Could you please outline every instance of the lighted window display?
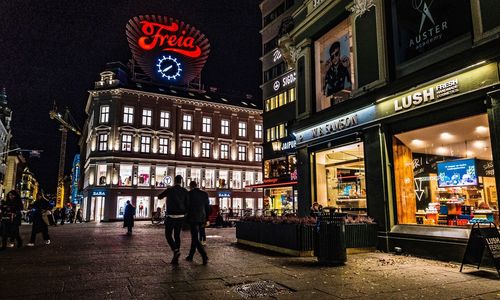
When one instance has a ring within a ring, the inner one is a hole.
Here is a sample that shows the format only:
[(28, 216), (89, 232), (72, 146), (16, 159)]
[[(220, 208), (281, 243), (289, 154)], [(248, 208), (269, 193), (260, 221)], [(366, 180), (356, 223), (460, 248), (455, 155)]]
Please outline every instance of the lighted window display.
[(219, 170), (219, 175), (217, 187), (220, 188), (228, 188), (228, 173), (230, 173), (226, 170)]
[(136, 203), (136, 218), (146, 218), (150, 216), (150, 197), (148, 196), (137, 196)]
[(230, 208), (231, 208), (231, 198), (225, 197), (221, 198), (219, 198), (219, 205), (222, 210), (226, 210)]
[(117, 199), (117, 212), (116, 217), (120, 219), (121, 219), (124, 217), (124, 213), (127, 201), (132, 201), (132, 197), (130, 196), (118, 196)]
[(274, 178), (287, 176), (288, 172), (287, 160), (286, 157), (281, 157), (276, 159), (270, 160), (266, 160), (264, 163), (264, 174), (265, 178)]
[(251, 210), (255, 209), (255, 199), (253, 198), (245, 198), (245, 208), (248, 209), (253, 209)]
[(242, 175), (241, 171), (233, 171), (232, 174), (232, 188), (235, 189), (241, 189), (242, 187)]
[(191, 168), (191, 174), (190, 181), (195, 181), (199, 187), (201, 180), (201, 169), (197, 168)]
[(182, 176), (183, 180), (182, 186), (185, 186), (186, 184), (186, 168), (181, 167), (177, 167), (175, 170), (175, 174), (176, 176), (178, 175)]
[(209, 197), (209, 204), (212, 205), (216, 205), (216, 198), (214, 197)]
[(289, 213), (293, 213), (294, 206), (293, 203), (293, 190), (291, 186), (285, 187), (264, 189), (264, 193), (266, 197), (265, 205), (264, 205), (266, 209), (273, 210), (279, 215)]
[(252, 185), (253, 185), (255, 181), (254, 174), (252, 171), (246, 171), (245, 174), (245, 186)]
[(492, 221), (498, 222), (498, 205), (496, 185), (495, 181), (488, 119), (487, 114), (476, 116), (397, 134), (393, 138), (393, 152), (397, 209), (397, 216), (399, 224), (415, 224), (461, 226), (474, 223)]
[(314, 46), (315, 50), (316, 90), (316, 110), (320, 111), (348, 99), (353, 88), (354, 76), (353, 77), (352, 48), (352, 29), (348, 18), (346, 19), (315, 42)]
[[(242, 209), (243, 205), (242, 207), (242, 200), (244, 199), (240, 198), (233, 198), (232, 208), (236, 210), (239, 210)], [(236, 213), (240, 213), (237, 211), (236, 211)]]
[(331, 207), (341, 211), (361, 214), (365, 214), (367, 206), (366, 197), (366, 187), (364, 157), (363, 143), (352, 144), (315, 153), (316, 195), (316, 201), (324, 207)]
[(209, 189), (215, 188), (215, 170), (213, 169), (206, 169), (205, 172), (204, 186), (202, 187)]
[(119, 176), (118, 185), (121, 186), (131, 186), (132, 184), (132, 168), (133, 168), (132, 164), (121, 164), (119, 168)]
[(107, 165), (105, 164), (98, 164), (97, 167), (97, 181), (98, 185), (106, 185), (107, 181)]
[(168, 177), (168, 167), (166, 166), (156, 166), (156, 175), (155, 173), (156, 184), (154, 184), (158, 187), (166, 187), (170, 185), (171, 185), (172, 177), (171, 179), (169, 175)]
[(150, 182), (150, 173), (151, 167), (148, 165), (139, 165), (138, 168), (138, 186), (149, 186)]

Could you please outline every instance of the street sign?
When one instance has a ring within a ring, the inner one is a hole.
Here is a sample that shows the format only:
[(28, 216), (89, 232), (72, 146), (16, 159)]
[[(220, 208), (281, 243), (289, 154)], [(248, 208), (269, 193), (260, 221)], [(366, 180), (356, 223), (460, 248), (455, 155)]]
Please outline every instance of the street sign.
[(478, 270), (481, 263), (485, 247), (487, 248), (500, 277), (500, 234), (494, 223), (487, 223), (489, 227), (481, 227), (479, 223), (475, 223), (472, 228), (460, 271), (461, 272), (464, 264), (477, 264)]

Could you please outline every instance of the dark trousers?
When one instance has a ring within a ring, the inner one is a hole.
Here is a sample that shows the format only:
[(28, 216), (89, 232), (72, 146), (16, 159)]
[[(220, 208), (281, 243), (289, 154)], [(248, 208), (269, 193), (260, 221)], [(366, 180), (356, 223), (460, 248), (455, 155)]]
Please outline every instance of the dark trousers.
[(37, 231), (38, 228), (40, 228), (43, 236), (43, 239), (46, 241), (50, 239), (48, 232), (48, 227), (45, 223), (41, 224), (37, 224), (37, 222), (34, 222), (32, 228), (31, 236), (30, 239), (30, 243), (35, 243)]
[(200, 230), (203, 226), (205, 224), (201, 223), (190, 223), (191, 237), (191, 246), (189, 254), (190, 257), (194, 256), (196, 249), (197, 249), (200, 254), (203, 258), (207, 257), (206, 251), (205, 250), (203, 246), (200, 242), (200, 239), (198, 238), (200, 234)]
[(19, 233), (19, 226), (8, 221), (3, 220), (0, 226), (1, 231), (2, 243), (2, 248), (6, 248), (8, 238), (9, 238), (11, 243), (15, 240), (13, 239), (17, 240), (18, 245), (22, 245), (22, 240)]
[(203, 224), (199, 227), (199, 240), (202, 241), (206, 241), (206, 235), (205, 228), (205, 224), (201, 223)]
[(128, 232), (132, 232), (133, 225), (132, 227), (132, 225), (128, 225), (127, 228)]
[[(166, 217), (165, 224), (165, 236), (168, 243), (173, 252), (179, 251), (181, 242), (180, 235), (180, 234), (184, 220), (184, 218), (174, 218)], [(172, 238), (172, 234), (173, 232), (173, 236)]]
[(10, 241), (13, 242), (16, 240), (18, 247), (21, 247), (22, 243), (22, 239), (20, 235), (19, 229), (19, 225), (13, 224), (12, 224), (7, 228), (11, 229), (9, 230), (10, 234)]

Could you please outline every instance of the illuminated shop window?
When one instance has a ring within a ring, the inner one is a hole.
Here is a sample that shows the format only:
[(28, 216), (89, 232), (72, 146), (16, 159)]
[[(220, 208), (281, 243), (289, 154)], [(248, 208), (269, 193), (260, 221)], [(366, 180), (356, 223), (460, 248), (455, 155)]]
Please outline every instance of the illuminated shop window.
[(192, 148), (192, 142), (189, 140), (183, 140), (181, 145), (182, 149), (182, 156), (191, 156)]
[(228, 188), (229, 171), (227, 170), (219, 170), (219, 174), (218, 183), (217, 187), (220, 188)]
[(123, 134), (121, 138), (121, 150), (125, 152), (131, 152), (132, 150), (132, 135), (130, 134)]
[(393, 136), (393, 159), (396, 195), (397, 219), (399, 224), (414, 224), (452, 226), (464, 226), (479, 222), (485, 222), (489, 221), (498, 223), (498, 202), (488, 118), (486, 114), (475, 116), (405, 132), (398, 133)]
[(268, 142), (287, 137), (288, 133), (287, 132), (287, 125), (284, 123), (283, 123), (270, 128), (267, 128), (266, 131), (266, 141)]
[(128, 106), (124, 106), (123, 119), (123, 123), (126, 124), (133, 124), (134, 108), (135, 107)]
[(183, 130), (190, 131), (192, 130), (192, 115), (186, 114), (184, 114), (183, 117)]
[(238, 125), (238, 136), (241, 137), (246, 137), (246, 133), (247, 123), (245, 122), (239, 122)]
[(245, 174), (245, 186), (252, 185), (253, 185), (255, 181), (254, 174), (252, 171), (246, 171)]
[(205, 158), (210, 158), (211, 147), (210, 143), (206, 142), (202, 142), (202, 154), (201, 156)]
[(246, 161), (247, 151), (247, 147), (245, 146), (238, 146), (238, 160), (241, 161)]
[(242, 187), (242, 172), (240, 171), (233, 171), (232, 174), (232, 186), (229, 188), (237, 189), (241, 189)]
[(105, 164), (98, 164), (97, 167), (97, 185), (101, 185), (100, 186), (108, 184), (107, 183), (107, 165)]
[(149, 165), (139, 165), (138, 168), (138, 186), (149, 186), (150, 184), (150, 176), (151, 166)]
[(148, 196), (137, 196), (136, 203), (136, 217), (139, 218), (146, 218), (150, 216), (150, 197)]
[(98, 150), (101, 151), (107, 151), (108, 147), (108, 134), (99, 134), (98, 137)]
[(161, 154), (168, 154), (169, 143), (169, 139), (167, 138), (159, 138), (159, 151), (157, 151)]
[(141, 145), (140, 152), (143, 153), (149, 153), (151, 148), (151, 137), (149, 136), (142, 136), (141, 139)]
[(212, 119), (209, 117), (203, 117), (202, 120), (202, 132), (207, 133), (211, 133), (212, 129)]
[(197, 168), (191, 168), (190, 176), (189, 180), (191, 181), (195, 181), (196, 182), (198, 186), (200, 186), (201, 180), (201, 169)]
[(229, 159), (229, 145), (227, 144), (221, 144), (220, 147), (220, 159), (224, 159), (225, 160)]
[(229, 124), (229, 120), (223, 119), (221, 121), (221, 134), (224, 135), (229, 135), (229, 129), (230, 131)]
[(117, 213), (116, 217), (120, 219), (123, 219), (125, 210), (125, 208), (127, 204), (126, 202), (128, 201), (132, 202), (132, 197), (130, 196), (118, 196), (117, 199)]
[(170, 112), (166, 111), (161, 111), (160, 114), (160, 127), (165, 128), (169, 128), (170, 126)]
[(109, 109), (110, 109), (109, 105), (104, 105), (100, 107), (100, 123), (108, 123), (109, 121)]
[(168, 178), (168, 170), (167, 166), (161, 166), (157, 165), (155, 171), (155, 183), (156, 187), (167, 187), (169, 184), (171, 180), (171, 178)]
[(190, 183), (188, 183), (186, 182), (187, 178), (187, 169), (183, 167), (177, 167), (175, 170), (175, 176), (179, 175), (182, 176), (183, 180), (182, 182), (182, 186), (185, 186)]
[(121, 186), (132, 186), (132, 173), (133, 165), (131, 164), (120, 164), (119, 168), (119, 176), (118, 185)]
[(262, 148), (260, 147), (256, 147), (255, 150), (255, 161), (258, 162), (262, 161)]
[(258, 139), (262, 139), (263, 128), (261, 124), (256, 124), (255, 127), (255, 138)]
[(205, 172), (204, 187), (208, 189), (216, 188), (215, 187), (215, 170), (213, 169), (206, 169)]
[(142, 120), (142, 125), (147, 126), (151, 126), (152, 120), (152, 110), (150, 109), (143, 109)]

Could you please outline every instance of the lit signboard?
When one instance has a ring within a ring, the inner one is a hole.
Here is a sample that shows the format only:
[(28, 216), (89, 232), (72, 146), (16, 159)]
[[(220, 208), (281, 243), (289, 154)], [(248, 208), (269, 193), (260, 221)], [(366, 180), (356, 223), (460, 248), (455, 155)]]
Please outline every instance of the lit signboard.
[(185, 85), (197, 77), (200, 73), (207, 60), (210, 49), (210, 45), (208, 39), (198, 30), (194, 27), (181, 21), (169, 17), (152, 15), (143, 15), (130, 19), (126, 27), (126, 32), (129, 45), (134, 59), (144, 72), (154, 80), (175, 85)]

